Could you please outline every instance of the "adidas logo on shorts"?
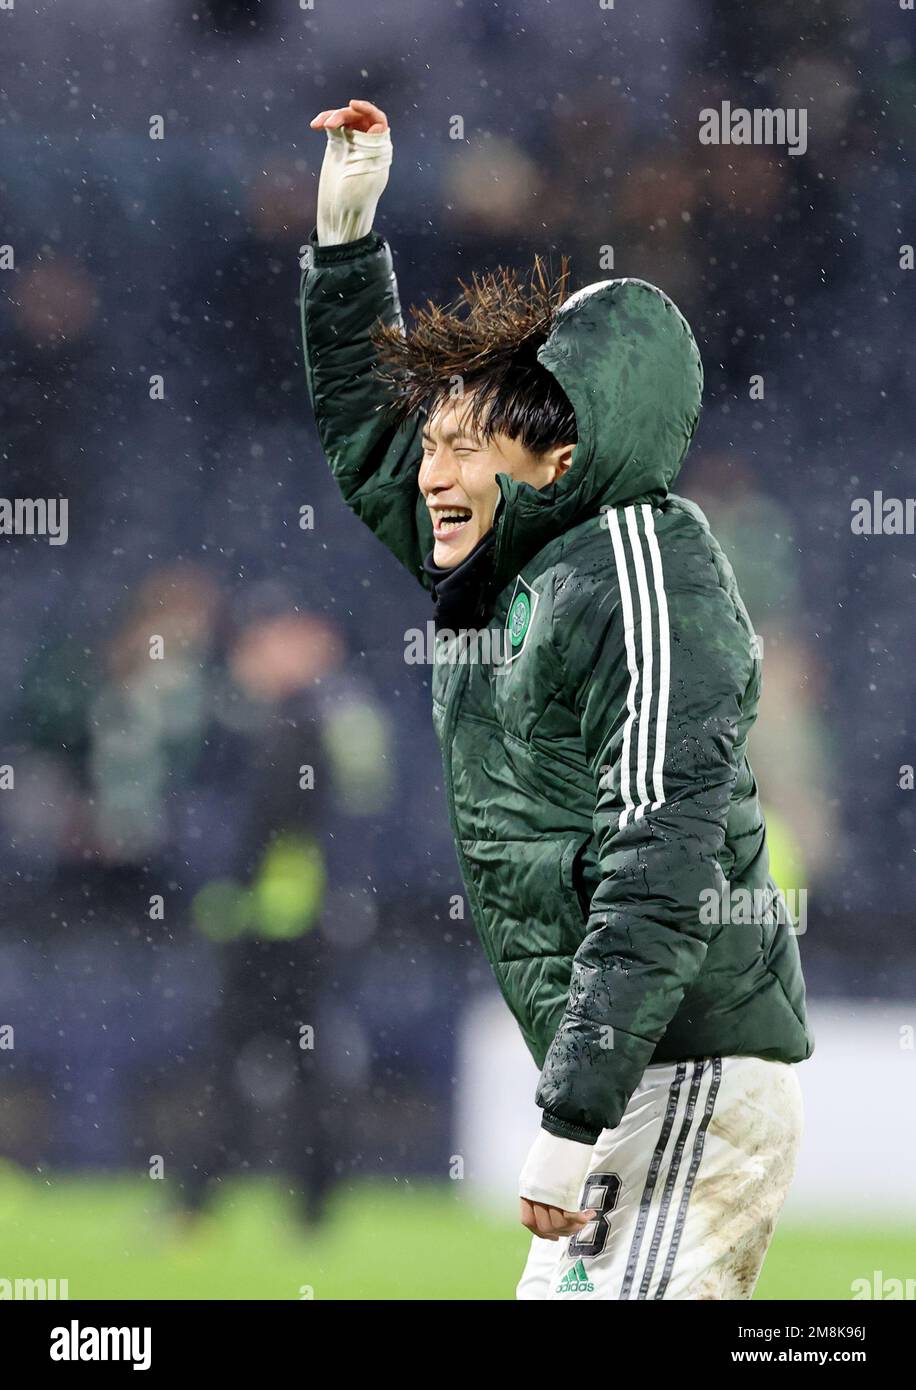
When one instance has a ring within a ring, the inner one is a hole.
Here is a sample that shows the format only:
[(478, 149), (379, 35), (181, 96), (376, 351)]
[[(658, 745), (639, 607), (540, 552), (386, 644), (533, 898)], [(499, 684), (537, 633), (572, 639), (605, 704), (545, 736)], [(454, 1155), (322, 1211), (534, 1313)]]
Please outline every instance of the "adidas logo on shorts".
[(594, 1292), (594, 1284), (589, 1280), (582, 1260), (580, 1259), (566, 1272), (556, 1289), (556, 1293), (589, 1293)]

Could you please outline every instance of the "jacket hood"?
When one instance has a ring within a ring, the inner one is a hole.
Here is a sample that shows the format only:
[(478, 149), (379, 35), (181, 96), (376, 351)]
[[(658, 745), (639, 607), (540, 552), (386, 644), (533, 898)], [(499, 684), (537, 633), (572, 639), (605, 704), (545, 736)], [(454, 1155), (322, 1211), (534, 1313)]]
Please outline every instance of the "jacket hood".
[(663, 292), (645, 281), (627, 278), (597, 282), (576, 292), (559, 308), (552, 332), (538, 352), (538, 360), (553, 374), (570, 400), (577, 418), (578, 440), (568, 472), (543, 491), (499, 473), (497, 479), (503, 498), (495, 563), (498, 583), (506, 582), (548, 541), (606, 507), (662, 499), (673, 484), (698, 424), (703, 382), (702, 363), (692, 331), (677, 307)]

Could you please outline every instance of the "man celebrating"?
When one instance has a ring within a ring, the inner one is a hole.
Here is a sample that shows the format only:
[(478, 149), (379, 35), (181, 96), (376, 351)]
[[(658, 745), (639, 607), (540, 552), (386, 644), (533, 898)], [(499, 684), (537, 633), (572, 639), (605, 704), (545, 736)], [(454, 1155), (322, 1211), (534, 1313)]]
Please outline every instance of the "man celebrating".
[[(508, 271), (474, 278), (455, 305), (419, 311), (410, 334), (404, 330), (389, 246), (371, 227), (393, 152), (387, 118), (368, 101), (352, 101), (311, 121), (328, 136), (301, 302), (307, 381), (323, 447), (346, 502), (432, 594), (439, 626), (502, 637), (500, 661), (437, 661), (433, 673), (434, 722), (443, 752), (450, 817), (474, 922), (501, 991), (539, 1068), (542, 1123), (520, 1177), (521, 1221), (534, 1235), (519, 1298), (749, 1299), (793, 1172), (802, 1116), (794, 1064), (811, 1053), (797, 943), (768, 863), (764, 823), (746, 750), (761, 690), (757, 644), (731, 570), (699, 509), (670, 491), (698, 423), (703, 371), (690, 327), (663, 292), (638, 279), (599, 281), (567, 297), (565, 272), (551, 284), (539, 261), (527, 283)], [(755, 904), (750, 920), (729, 920), (738, 887)]]

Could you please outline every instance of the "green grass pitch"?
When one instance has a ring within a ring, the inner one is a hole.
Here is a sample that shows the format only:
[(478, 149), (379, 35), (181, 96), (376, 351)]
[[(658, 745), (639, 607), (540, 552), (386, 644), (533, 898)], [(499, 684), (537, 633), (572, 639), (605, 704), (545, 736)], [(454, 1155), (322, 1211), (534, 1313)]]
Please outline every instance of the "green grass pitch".
[[(67, 1278), (70, 1299), (204, 1299), (483, 1300), (512, 1298), (529, 1239), (522, 1229), (478, 1211), (462, 1198), (461, 1185), (388, 1181), (341, 1187), (332, 1202), (327, 1224), (309, 1234), (292, 1221), (292, 1207), (281, 1184), (256, 1178), (229, 1184), (209, 1211), (190, 1224), (172, 1211), (164, 1183), (132, 1177), (29, 1175), (6, 1165), (0, 1169), (0, 1279)], [(885, 1278), (912, 1278), (916, 1272), (916, 1230), (862, 1227), (825, 1220), (803, 1226), (785, 1223), (778, 1231), (757, 1289), (757, 1298), (850, 1300), (852, 1281), (882, 1269)]]

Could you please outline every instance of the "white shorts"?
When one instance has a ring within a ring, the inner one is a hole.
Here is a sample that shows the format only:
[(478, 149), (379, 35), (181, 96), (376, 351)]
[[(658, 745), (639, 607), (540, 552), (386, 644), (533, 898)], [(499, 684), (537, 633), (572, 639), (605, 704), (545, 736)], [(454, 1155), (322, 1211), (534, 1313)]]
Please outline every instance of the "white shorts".
[(525, 1300), (566, 1299), (750, 1299), (792, 1178), (802, 1129), (801, 1093), (794, 1066), (750, 1057), (726, 1057), (648, 1067), (617, 1128), (603, 1132), (595, 1147), (580, 1206), (600, 1213), (578, 1236), (555, 1242), (535, 1237), (516, 1297)]

